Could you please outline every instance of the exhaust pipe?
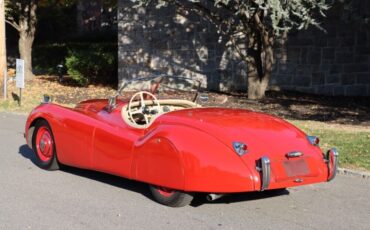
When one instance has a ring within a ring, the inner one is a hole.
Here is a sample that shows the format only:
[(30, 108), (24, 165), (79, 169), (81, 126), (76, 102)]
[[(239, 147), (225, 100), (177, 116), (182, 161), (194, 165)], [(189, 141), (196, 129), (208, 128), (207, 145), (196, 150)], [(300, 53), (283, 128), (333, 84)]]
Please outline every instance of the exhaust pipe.
[(208, 194), (206, 197), (207, 200), (209, 201), (213, 201), (220, 198), (224, 196), (224, 194)]

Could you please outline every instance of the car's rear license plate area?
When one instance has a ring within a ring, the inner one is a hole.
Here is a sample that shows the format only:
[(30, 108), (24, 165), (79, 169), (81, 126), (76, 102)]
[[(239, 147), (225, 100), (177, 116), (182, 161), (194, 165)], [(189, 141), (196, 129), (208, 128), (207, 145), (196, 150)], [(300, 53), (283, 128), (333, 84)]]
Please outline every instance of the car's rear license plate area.
[(309, 168), (305, 159), (298, 159), (296, 160), (287, 160), (283, 161), (283, 164), (285, 171), (287, 177), (301, 176), (308, 175), (310, 172)]

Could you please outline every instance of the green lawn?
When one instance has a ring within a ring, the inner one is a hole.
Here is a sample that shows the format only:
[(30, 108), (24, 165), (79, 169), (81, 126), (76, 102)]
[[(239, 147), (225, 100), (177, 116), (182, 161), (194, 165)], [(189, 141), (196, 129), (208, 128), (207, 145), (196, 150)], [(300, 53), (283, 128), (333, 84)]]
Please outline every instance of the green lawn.
[(289, 121), (303, 130), (308, 134), (318, 136), (320, 139), (320, 146), (324, 151), (331, 147), (336, 147), (340, 155), (340, 166), (347, 168), (358, 169), (370, 171), (370, 128), (365, 128), (352, 126), (340, 125), (328, 125), (323, 122), (305, 121), (293, 121)]

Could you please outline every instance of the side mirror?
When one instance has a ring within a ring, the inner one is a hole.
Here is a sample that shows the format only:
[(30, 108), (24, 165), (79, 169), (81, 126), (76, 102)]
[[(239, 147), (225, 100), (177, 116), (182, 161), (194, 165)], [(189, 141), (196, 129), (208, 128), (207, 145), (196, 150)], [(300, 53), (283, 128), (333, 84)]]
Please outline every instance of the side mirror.
[(199, 100), (202, 102), (208, 102), (209, 100), (209, 96), (206, 94), (202, 94), (199, 96)]
[(108, 102), (107, 111), (109, 112), (113, 111), (117, 106), (116, 101), (116, 96), (111, 96), (108, 98)]
[(41, 102), (43, 104), (51, 103), (52, 101), (52, 97), (50, 95), (46, 94), (44, 94)]

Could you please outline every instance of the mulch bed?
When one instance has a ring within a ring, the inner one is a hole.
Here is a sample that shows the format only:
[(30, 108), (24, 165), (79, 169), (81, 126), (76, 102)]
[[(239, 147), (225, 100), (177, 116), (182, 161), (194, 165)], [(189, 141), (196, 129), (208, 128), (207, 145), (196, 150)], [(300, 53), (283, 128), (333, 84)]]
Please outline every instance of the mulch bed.
[(248, 100), (245, 95), (241, 94), (237, 95), (225, 95), (228, 99), (223, 105), (227, 107), (252, 109), (252, 110), (264, 112), (288, 119), (321, 121), (334, 123), (370, 126), (370, 97), (337, 97), (313, 95), (296, 92), (280, 91), (268, 91), (265, 98), (257, 101), (253, 100)]

